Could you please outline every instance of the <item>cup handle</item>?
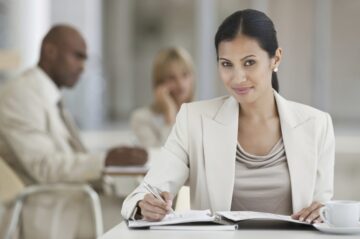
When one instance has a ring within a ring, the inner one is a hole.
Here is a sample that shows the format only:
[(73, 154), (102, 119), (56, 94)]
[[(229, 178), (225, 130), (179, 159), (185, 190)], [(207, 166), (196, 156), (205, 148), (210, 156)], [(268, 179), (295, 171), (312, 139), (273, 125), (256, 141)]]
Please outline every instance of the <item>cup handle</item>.
[(327, 214), (326, 212), (326, 208), (325, 207), (321, 207), (319, 211), (320, 219), (321, 217), (322, 221), (328, 224), (329, 224), (329, 222), (326, 218), (326, 214)]

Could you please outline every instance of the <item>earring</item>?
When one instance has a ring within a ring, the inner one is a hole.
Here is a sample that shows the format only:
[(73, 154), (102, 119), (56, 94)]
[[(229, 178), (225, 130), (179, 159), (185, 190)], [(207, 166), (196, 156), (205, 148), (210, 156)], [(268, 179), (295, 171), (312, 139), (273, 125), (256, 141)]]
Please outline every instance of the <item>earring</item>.
[(277, 72), (278, 72), (278, 67), (275, 67), (277, 68), (273, 68), (275, 69), (272, 71)]

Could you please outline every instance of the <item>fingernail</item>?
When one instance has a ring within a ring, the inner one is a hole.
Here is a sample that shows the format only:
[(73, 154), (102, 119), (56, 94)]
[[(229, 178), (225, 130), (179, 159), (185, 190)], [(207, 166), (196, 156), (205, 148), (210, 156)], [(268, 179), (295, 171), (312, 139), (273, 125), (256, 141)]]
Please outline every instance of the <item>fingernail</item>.
[(305, 218), (301, 217), (300, 216), (299, 221), (303, 221), (304, 219)]
[(309, 219), (306, 220), (307, 223), (311, 223), (311, 220)]
[(166, 207), (167, 210), (170, 210), (172, 206), (172, 201), (171, 200), (167, 200)]

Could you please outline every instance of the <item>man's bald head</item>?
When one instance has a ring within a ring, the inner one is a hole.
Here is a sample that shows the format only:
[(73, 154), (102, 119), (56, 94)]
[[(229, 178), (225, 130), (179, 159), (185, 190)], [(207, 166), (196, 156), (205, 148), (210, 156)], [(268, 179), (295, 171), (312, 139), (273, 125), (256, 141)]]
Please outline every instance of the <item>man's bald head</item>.
[(76, 29), (67, 25), (56, 25), (50, 29), (42, 41), (39, 65), (49, 76), (55, 83), (59, 87), (73, 87), (78, 80), (84, 68), (84, 64), (87, 57), (86, 50), (86, 44), (84, 39)]

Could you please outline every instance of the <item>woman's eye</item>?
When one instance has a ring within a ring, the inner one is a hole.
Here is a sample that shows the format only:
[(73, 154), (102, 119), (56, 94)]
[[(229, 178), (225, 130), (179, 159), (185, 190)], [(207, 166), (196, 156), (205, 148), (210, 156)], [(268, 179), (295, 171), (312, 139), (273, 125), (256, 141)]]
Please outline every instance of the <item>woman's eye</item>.
[(231, 65), (231, 63), (224, 61), (220, 63), (222, 64), (221, 65), (224, 67), (230, 67)]
[(190, 74), (187, 72), (183, 72), (182, 75), (183, 78), (187, 78)]
[(247, 60), (246, 62), (245, 60), (244, 66), (250, 66), (255, 64), (255, 60)]
[(166, 82), (170, 82), (174, 81), (176, 77), (173, 75), (168, 75), (165, 80)]

